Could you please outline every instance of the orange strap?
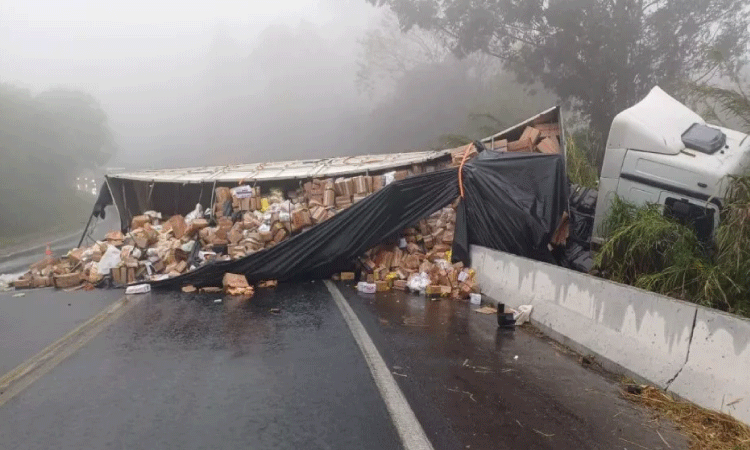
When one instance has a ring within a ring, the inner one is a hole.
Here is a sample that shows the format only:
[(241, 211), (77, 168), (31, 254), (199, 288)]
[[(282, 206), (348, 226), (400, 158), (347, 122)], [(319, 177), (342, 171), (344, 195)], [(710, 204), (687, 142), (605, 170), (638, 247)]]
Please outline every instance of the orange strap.
[(464, 198), (464, 192), (462, 176), (462, 170), (465, 163), (472, 147), (473, 147), (474, 143), (472, 141), (467, 147), (464, 153), (458, 172), (458, 177), (460, 193), (461, 198)]

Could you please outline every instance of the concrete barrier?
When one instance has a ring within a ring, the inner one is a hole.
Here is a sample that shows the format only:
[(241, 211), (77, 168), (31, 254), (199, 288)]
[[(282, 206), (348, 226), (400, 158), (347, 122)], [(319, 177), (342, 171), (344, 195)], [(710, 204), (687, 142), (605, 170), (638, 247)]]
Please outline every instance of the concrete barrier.
[(532, 322), (552, 337), (583, 354), (591, 354), (607, 369), (649, 382), (705, 407), (726, 412), (745, 422), (750, 422), (750, 321), (632, 287), (608, 281), (555, 266), (473, 245), (470, 253), (482, 291), (489, 297), (513, 307), (523, 304), (533, 304)]
[(701, 307), (698, 311), (687, 363), (669, 387), (669, 391), (708, 408), (727, 413), (746, 423), (750, 423), (750, 321)]

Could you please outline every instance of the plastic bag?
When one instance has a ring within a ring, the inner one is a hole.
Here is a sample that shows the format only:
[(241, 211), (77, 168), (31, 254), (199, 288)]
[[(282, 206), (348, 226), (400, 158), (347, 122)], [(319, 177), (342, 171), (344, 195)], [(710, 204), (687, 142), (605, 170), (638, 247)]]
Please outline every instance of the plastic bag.
[(383, 175), (384, 179), (384, 185), (387, 185), (395, 181), (395, 171), (390, 171), (392, 172), (388, 172)]
[(185, 216), (185, 220), (188, 224), (197, 219), (202, 217), (202, 204), (198, 203), (193, 211), (192, 211)]
[(103, 274), (109, 273), (112, 269), (118, 266), (121, 262), (120, 251), (116, 247), (109, 245), (106, 251), (103, 255), (97, 266), (98, 273)]
[(426, 272), (422, 272), (418, 274), (413, 274), (408, 278), (407, 282), (407, 286), (410, 290), (414, 291), (418, 291), (423, 294), (430, 283), (430, 277)]
[(532, 305), (520, 305), (517, 310), (513, 310), (513, 317), (517, 326), (525, 323), (530, 320), (530, 315), (532, 311), (533, 307)]

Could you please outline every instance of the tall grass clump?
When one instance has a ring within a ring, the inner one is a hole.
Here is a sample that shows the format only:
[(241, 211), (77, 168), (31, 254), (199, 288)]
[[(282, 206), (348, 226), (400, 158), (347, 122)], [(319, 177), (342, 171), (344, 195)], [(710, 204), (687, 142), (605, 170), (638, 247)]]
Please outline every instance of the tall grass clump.
[(586, 152), (579, 141), (581, 140), (568, 137), (566, 145), (566, 158), (567, 174), (570, 181), (584, 187), (595, 188), (598, 182), (599, 177), (597, 169), (587, 156)]
[(616, 197), (603, 227), (609, 238), (595, 257), (595, 267), (607, 278), (662, 294), (742, 315), (750, 315), (750, 176), (731, 179), (724, 208), (721, 213), (721, 224), (715, 234), (715, 242), (705, 243), (699, 240), (692, 228), (665, 216), (660, 205), (649, 204), (639, 208)]

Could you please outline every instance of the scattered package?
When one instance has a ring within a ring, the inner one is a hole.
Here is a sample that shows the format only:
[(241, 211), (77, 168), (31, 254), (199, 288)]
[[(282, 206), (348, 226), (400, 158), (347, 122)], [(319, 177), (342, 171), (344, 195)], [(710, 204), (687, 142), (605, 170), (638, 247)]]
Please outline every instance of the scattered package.
[[(467, 299), (473, 293), (479, 293), (474, 270), (463, 267), (462, 263), (451, 264), (451, 252), (454, 236), (457, 200), (451, 206), (441, 209), (413, 226), (402, 231), (393, 243), (385, 243), (369, 250), (361, 260), (360, 280), (356, 287), (360, 292), (367, 293), (387, 291), (393, 289), (410, 291), (433, 297), (450, 297), (456, 299)], [(351, 272), (341, 272), (337, 278), (341, 280), (354, 280), (355, 274)]]

